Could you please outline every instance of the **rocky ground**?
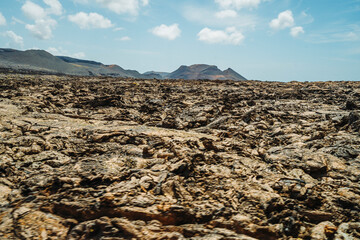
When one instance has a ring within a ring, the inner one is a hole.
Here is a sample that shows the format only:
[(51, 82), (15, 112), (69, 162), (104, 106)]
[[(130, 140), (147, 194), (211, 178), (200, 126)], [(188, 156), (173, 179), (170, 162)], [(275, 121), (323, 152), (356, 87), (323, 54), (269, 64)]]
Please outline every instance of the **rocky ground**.
[(170, 81), (24, 75), (14, 74), (0, 74), (0, 239), (217, 239), (330, 239), (343, 240), (360, 239), (360, 82), (292, 82), (288, 83), (245, 81)]

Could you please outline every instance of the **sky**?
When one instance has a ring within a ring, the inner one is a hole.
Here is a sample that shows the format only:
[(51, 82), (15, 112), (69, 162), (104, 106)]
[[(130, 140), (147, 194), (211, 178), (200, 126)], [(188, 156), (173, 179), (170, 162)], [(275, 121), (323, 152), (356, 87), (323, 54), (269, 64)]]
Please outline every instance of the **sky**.
[(0, 48), (31, 49), (43, 49), (55, 55), (64, 55), (82, 59), (99, 61), (105, 64), (116, 64), (126, 69), (133, 69), (143, 72), (152, 70), (170, 72), (176, 70), (180, 65), (203, 64), (217, 65), (222, 70), (230, 67), (248, 79), (270, 81), (337, 81), (341, 80), (360, 81), (360, 0), (0, 0)]

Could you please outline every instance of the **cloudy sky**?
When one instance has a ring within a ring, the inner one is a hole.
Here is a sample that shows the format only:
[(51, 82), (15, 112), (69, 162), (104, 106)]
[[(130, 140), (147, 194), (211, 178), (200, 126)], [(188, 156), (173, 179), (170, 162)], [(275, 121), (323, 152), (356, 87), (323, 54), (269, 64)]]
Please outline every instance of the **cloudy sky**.
[(44, 49), (55, 55), (65, 55), (85, 59), (100, 61), (106, 64), (117, 64), (127, 69), (134, 69), (144, 72), (149, 70), (164, 71), (173, 71), (181, 65), (189, 65), (197, 63), (213, 64), (222, 69), (230, 67), (249, 79), (277, 81), (352, 80), (360, 80), (360, 0), (0, 0), (0, 47), (23, 49)]

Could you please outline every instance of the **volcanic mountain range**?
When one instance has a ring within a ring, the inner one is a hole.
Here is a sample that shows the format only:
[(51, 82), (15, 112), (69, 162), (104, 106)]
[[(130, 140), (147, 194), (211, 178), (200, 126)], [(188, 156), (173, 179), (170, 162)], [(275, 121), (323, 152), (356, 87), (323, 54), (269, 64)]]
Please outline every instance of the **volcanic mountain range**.
[(106, 65), (100, 62), (78, 59), (65, 56), (55, 56), (43, 50), (30, 50), (22, 51), (11, 49), (0, 48), (0, 68), (2, 71), (23, 72), (28, 72), (52, 74), (72, 75), (79, 76), (102, 76), (125, 77), (151, 79), (183, 79), (188, 80), (192, 79), (227, 80), (246, 80), (245, 78), (230, 68), (222, 72), (216, 65), (197, 64), (189, 66), (180, 66), (178, 69), (171, 73), (150, 71), (142, 74), (135, 70), (126, 70), (117, 65)]

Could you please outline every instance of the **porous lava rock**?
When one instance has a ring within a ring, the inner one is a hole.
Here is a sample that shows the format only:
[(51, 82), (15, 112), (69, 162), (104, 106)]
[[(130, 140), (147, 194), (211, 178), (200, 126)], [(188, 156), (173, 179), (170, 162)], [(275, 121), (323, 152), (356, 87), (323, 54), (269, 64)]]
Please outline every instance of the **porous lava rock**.
[(202, 81), (166, 80), (141, 80), (99, 77), (79, 77), (38, 75), (0, 74), (0, 239), (217, 239), (360, 239), (360, 151), (359, 82), (316, 82)]

